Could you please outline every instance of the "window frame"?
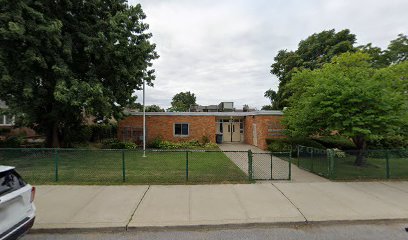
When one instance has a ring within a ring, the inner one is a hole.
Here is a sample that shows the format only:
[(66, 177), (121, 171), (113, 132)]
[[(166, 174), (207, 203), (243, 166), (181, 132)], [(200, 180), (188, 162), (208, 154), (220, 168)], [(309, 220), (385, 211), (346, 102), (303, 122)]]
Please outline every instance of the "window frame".
[[(4, 114), (0, 114), (0, 118), (2, 119), (2, 122), (0, 122), (0, 126), (13, 126), (15, 123), (15, 116), (12, 116)], [(7, 123), (8, 117), (11, 117), (11, 122)]]
[[(173, 124), (173, 136), (176, 137), (189, 137), (190, 135), (190, 123), (182, 122), (177, 122)], [(176, 134), (175, 129), (176, 131), (176, 125), (179, 124), (180, 124), (181, 130), (181, 134)], [(187, 125), (187, 135), (184, 135), (183, 132), (183, 124)]]

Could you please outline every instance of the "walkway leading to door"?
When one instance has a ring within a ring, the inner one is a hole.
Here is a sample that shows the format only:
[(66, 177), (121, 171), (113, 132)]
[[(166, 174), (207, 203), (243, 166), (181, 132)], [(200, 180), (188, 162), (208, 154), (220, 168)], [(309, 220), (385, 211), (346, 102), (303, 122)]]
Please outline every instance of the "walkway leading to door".
[[(291, 166), (291, 180), (294, 182), (329, 182), (329, 180), (306, 171), (299, 168), (293, 163)], [(218, 144), (219, 148), (223, 151), (246, 151), (250, 150), (254, 153), (269, 153), (266, 151), (262, 150), (255, 146), (247, 144), (241, 143), (226, 143), (224, 144)], [(248, 160), (247, 156), (242, 155), (238, 155), (230, 154), (226, 153), (227, 156), (239, 167), (245, 172), (249, 171), (248, 170)], [(264, 161), (267, 159), (263, 159), (262, 155), (258, 155), (254, 154), (254, 156), (258, 156), (253, 161)], [(281, 160), (277, 160), (278, 164), (286, 163), (286, 161)], [(265, 174), (267, 174), (268, 170), (270, 175), (270, 171), (268, 167), (265, 167)], [(257, 171), (262, 171), (262, 169), (254, 169), (254, 171), (259, 170)]]

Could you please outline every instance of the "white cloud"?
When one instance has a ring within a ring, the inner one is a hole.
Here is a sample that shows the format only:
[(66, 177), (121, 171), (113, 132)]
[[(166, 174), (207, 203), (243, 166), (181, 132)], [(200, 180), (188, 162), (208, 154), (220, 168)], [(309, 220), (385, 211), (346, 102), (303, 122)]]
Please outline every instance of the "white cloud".
[(153, 34), (152, 41), (157, 44), (157, 48), (160, 58), (153, 63), (156, 73), (155, 88), (148, 88), (146, 103), (169, 107), (173, 95), (181, 91), (190, 91), (196, 94), (198, 104), (217, 104), (222, 101), (234, 101), (237, 108), (245, 104), (259, 108), (269, 102), (263, 95), (268, 88), (277, 89), (278, 79), (269, 72), (275, 55), (281, 49), (295, 49), (299, 41), (314, 33), (334, 28), (338, 30), (348, 28), (357, 36), (358, 44), (372, 43), (383, 48), (387, 46), (390, 40), (395, 39), (398, 33), (407, 33), (408, 25), (408, 1), (400, 0), (371, 1), (365, 0), (354, 1), (350, 0), (292, 0), (288, 1), (252, 0), (203, 0), (199, 1), (179, 0), (144, 0), (140, 1), (130, 1), (130, 4), (140, 3), (147, 16), (146, 22), (150, 25), (150, 30)]

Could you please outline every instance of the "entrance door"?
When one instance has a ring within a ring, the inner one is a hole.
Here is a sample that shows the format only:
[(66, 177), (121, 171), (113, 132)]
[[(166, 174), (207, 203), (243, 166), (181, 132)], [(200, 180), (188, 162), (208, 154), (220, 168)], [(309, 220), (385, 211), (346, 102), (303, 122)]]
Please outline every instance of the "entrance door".
[(238, 122), (224, 122), (223, 125), (223, 142), (240, 142), (241, 138), (240, 129), (240, 123)]
[(234, 142), (240, 142), (241, 138), (240, 133), (240, 123), (239, 122), (235, 122), (231, 123), (231, 125), (232, 130), (231, 133), (231, 141)]
[(258, 146), (257, 141), (257, 134), (256, 125), (254, 122), (253, 127), (253, 145)]

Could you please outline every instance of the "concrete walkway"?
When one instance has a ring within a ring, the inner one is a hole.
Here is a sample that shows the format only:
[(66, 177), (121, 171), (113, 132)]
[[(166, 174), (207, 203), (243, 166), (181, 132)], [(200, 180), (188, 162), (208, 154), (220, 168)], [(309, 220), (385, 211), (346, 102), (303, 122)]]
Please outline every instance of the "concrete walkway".
[(266, 182), (261, 184), (195, 185), (151, 186), (38, 186), (35, 202), (37, 206), (37, 218), (33, 229), (72, 229), (91, 228), (118, 229), (172, 226), (200, 226), (234, 224), (279, 223), (301, 223), (318, 221), (332, 221), (401, 219), (408, 219), (408, 182), (355, 182), (351, 183), (317, 182), (312, 183)]
[[(254, 154), (253, 160), (254, 164), (253, 165), (255, 177), (268, 179), (271, 175), (270, 160), (270, 152), (262, 150), (252, 145), (241, 143), (228, 143), (224, 144), (218, 144), (219, 148), (223, 151), (246, 151), (251, 150)], [(303, 182), (307, 183), (314, 182), (329, 182), (329, 180), (307, 171), (301, 169), (294, 164), (291, 164), (291, 182)], [(275, 179), (282, 179), (287, 178), (288, 164), (287, 162), (280, 159), (276, 156), (274, 156), (273, 164), (274, 166), (272, 173)], [(230, 153), (226, 152), (225, 154), (239, 167), (245, 172), (249, 171), (248, 170), (248, 156), (244, 154), (238, 154)]]

